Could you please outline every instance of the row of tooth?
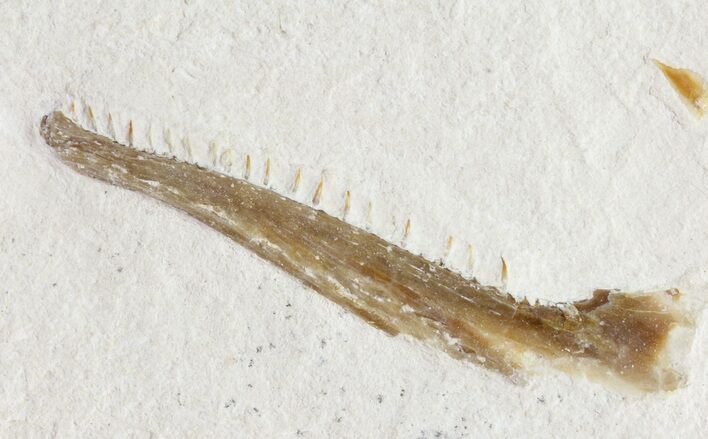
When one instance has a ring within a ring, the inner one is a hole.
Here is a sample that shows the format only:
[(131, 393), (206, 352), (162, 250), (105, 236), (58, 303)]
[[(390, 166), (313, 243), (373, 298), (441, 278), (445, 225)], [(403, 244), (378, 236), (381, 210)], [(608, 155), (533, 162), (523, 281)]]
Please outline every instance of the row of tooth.
[[(231, 149), (227, 148), (219, 156), (215, 142), (210, 142), (209, 147), (209, 157), (212, 167), (220, 166), (227, 173), (231, 174), (233, 163), (233, 154)], [(87, 127), (90, 131), (99, 132), (95, 114), (91, 106), (85, 103), (83, 115), (86, 119)], [(474, 250), (472, 245), (468, 243), (466, 248), (465, 265), (466, 271), (472, 275), (475, 264)], [(324, 186), (324, 173), (322, 173), (315, 187), (311, 201), (314, 206), (319, 206)], [(106, 119), (106, 134), (111, 138), (117, 141), (122, 140), (117, 137), (112, 114), (108, 111)], [(502, 288), (506, 289), (508, 278), (508, 267), (503, 255), (500, 259), (500, 274), (499, 278)], [(175, 154), (175, 143), (169, 128), (164, 128), (163, 133), (163, 140), (170, 154)], [(133, 121), (129, 119), (126, 127), (124, 139), (128, 146), (135, 147)], [(345, 220), (351, 205), (351, 190), (346, 190), (344, 194), (344, 201), (340, 213), (341, 219)], [(301, 168), (297, 168), (289, 189), (293, 195), (297, 193), (300, 187), (302, 176)], [(454, 236), (447, 236), (443, 250), (443, 255), (438, 261), (442, 264), (444, 260), (448, 259), (454, 243)], [(186, 161), (193, 162), (192, 144), (188, 135), (182, 139), (182, 146), (186, 155)], [(250, 155), (245, 155), (242, 178), (250, 182), (252, 163)], [(400, 245), (405, 248), (411, 231), (411, 219), (407, 218), (404, 225)], [(268, 157), (265, 161), (262, 185), (268, 187), (271, 179), (271, 162)], [(71, 99), (68, 110), (72, 118), (80, 123), (78, 119), (81, 115), (77, 110), (75, 102)], [(370, 228), (373, 207), (371, 202), (368, 202), (366, 215), (367, 229)], [(151, 152), (155, 151), (152, 140), (151, 131), (149, 127), (146, 134), (146, 143)]]

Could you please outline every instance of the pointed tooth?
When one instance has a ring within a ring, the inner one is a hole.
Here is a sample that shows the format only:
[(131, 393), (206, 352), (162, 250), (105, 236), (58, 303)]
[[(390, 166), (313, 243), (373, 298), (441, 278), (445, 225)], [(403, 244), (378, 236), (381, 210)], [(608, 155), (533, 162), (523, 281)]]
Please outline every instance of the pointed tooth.
[(506, 262), (503, 256), (501, 258), (501, 269), (500, 278), (503, 290), (504, 289), (506, 289), (508, 277), (508, 271)]
[(108, 111), (106, 126), (107, 131), (108, 135), (112, 140), (117, 141), (116, 134), (113, 122), (112, 114)]
[(263, 186), (268, 186), (270, 178), (271, 163), (270, 158), (266, 158), (263, 182)]
[(299, 167), (296, 171), (291, 188), (291, 193), (296, 193), (299, 187), (301, 180), (301, 170)]
[(134, 142), (134, 140), (133, 123), (130, 119), (128, 123), (127, 134), (127, 141), (128, 145), (132, 147)]
[(409, 217), (405, 222), (403, 232), (401, 243), (405, 245), (406, 242), (409, 236), (411, 224), (411, 221)]
[(244, 168), (244, 173), (243, 177), (245, 180), (249, 180), (251, 171), (251, 159), (250, 155), (246, 155), (245, 157)]
[(88, 120), (88, 127), (90, 131), (96, 132), (96, 124), (94, 114), (92, 109), (90, 105), (86, 105), (85, 108), (85, 113)]
[(351, 198), (350, 190), (346, 190), (344, 196), (344, 204), (342, 212), (342, 219), (345, 219), (349, 211), (350, 207), (350, 196)]
[(320, 202), (321, 197), (323, 188), (324, 181), (324, 177), (325, 176), (321, 175), (320, 179), (315, 189), (314, 194), (312, 198), (312, 201), (313, 205), (317, 206)]

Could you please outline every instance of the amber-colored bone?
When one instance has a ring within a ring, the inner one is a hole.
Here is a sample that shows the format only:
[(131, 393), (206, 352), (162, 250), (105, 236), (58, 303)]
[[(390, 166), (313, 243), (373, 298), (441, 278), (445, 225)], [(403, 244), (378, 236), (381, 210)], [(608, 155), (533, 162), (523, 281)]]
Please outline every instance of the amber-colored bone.
[(454, 357), (472, 361), (516, 379), (528, 363), (528, 358), (544, 358), (564, 370), (622, 383), (646, 391), (675, 389), (682, 378), (665, 363), (660, 355), (672, 326), (685, 323), (676, 305), (679, 296), (675, 290), (641, 294), (597, 290), (592, 299), (566, 304), (533, 306), (493, 287), (482, 285), (325, 213), (279, 195), (271, 190), (173, 159), (136, 150), (81, 128), (58, 111), (42, 118), (41, 133), (63, 162), (79, 173), (154, 197), (179, 209), (227, 236), (294, 276), (319, 293), (346, 308), (374, 326), (392, 335), (407, 334), (436, 346)]
[(671, 85), (684, 102), (695, 115), (700, 118), (708, 111), (708, 86), (704, 80), (696, 73), (688, 69), (677, 68), (669, 66), (657, 60), (653, 60), (654, 64), (660, 69)]

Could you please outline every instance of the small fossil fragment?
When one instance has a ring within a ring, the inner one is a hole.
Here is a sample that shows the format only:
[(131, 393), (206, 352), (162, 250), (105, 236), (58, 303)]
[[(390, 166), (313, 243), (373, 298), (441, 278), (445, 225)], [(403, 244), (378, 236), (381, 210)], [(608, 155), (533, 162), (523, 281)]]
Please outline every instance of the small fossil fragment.
[(696, 73), (688, 69), (674, 68), (654, 59), (654, 64), (660, 69), (671, 85), (685, 103), (697, 117), (702, 117), (708, 110), (708, 86), (704, 80)]
[[(40, 131), (46, 141), (64, 163), (79, 173), (122, 187), (144, 193), (179, 209), (218, 231), (299, 279), (306, 285), (355, 314), (371, 325), (391, 335), (406, 334), (433, 345), (456, 358), (464, 359), (497, 371), (518, 381), (542, 358), (565, 372), (582, 374), (603, 381), (647, 391), (674, 389), (684, 381), (663, 355), (668, 333), (677, 326), (691, 327), (691, 322), (680, 309), (677, 289), (638, 294), (596, 289), (591, 299), (556, 305), (530, 304), (525, 300), (520, 301), (495, 287), (483, 285), (323, 212), (280, 195), (268, 189), (187, 163), (124, 146), (108, 138), (83, 129), (59, 111), (42, 118)], [(292, 190), (297, 190), (300, 173), (298, 169)], [(247, 156), (245, 178), (249, 169)]]

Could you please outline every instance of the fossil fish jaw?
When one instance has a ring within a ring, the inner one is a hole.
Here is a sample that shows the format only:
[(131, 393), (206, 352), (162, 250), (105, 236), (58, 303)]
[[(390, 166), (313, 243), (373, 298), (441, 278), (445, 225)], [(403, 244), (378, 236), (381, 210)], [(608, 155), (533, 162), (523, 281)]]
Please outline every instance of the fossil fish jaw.
[(690, 326), (677, 304), (679, 297), (675, 290), (636, 294), (599, 290), (589, 300), (557, 305), (531, 305), (493, 287), (483, 285), (325, 213), (243, 180), (229, 177), (191, 164), (137, 150), (81, 128), (61, 113), (56, 111), (42, 119), (40, 133), (63, 162), (81, 174), (146, 194), (181, 210), (225, 235), (297, 278), (319, 293), (390, 335), (405, 334), (433, 345), (454, 357), (472, 362), (497, 371), (516, 380), (521, 380), (526, 369), (540, 358), (564, 370), (646, 391), (675, 389), (684, 379), (661, 356), (669, 333), (675, 326)]

